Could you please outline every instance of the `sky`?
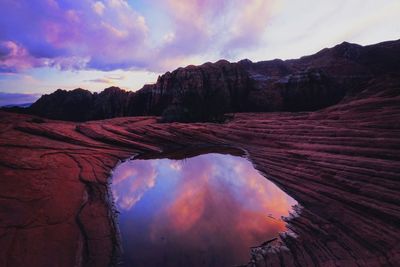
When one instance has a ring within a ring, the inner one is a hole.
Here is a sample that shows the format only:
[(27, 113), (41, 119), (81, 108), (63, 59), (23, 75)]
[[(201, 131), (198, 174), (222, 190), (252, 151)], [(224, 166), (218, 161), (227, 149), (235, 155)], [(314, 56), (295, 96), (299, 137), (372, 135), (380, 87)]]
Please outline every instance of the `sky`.
[(21, 94), (41, 95), (60, 88), (69, 90), (80, 87), (93, 91), (99, 91), (110, 86), (118, 86), (127, 90), (137, 90), (147, 83), (154, 83), (159, 75), (183, 66), (214, 62), (222, 58), (233, 62), (246, 58), (256, 61), (278, 58), (284, 59), (297, 58), (346, 41), (366, 45), (400, 38), (400, 0), (337, 0), (333, 1), (303, 0), (294, 1), (286, 0), (82, 0), (0, 0), (0, 92), (14, 94), (14, 100)]

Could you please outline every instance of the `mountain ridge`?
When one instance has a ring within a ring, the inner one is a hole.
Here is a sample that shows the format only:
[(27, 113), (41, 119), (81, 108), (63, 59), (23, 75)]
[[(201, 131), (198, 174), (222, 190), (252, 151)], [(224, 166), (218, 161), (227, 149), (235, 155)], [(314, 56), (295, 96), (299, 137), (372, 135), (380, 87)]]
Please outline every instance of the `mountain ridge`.
[(358, 88), (373, 78), (387, 73), (399, 71), (400, 39), (366, 46), (344, 42), (331, 48), (326, 48), (312, 55), (304, 56), (298, 59), (282, 60), (278, 59), (255, 62), (246, 59), (233, 63), (226, 60), (220, 60), (214, 63), (207, 62), (197, 66), (189, 65), (161, 75), (154, 84), (147, 84), (135, 92), (126, 91), (117, 87), (110, 87), (97, 94), (80, 88), (70, 91), (58, 90), (51, 94), (41, 96), (26, 112), (52, 119), (79, 121), (106, 119), (115, 117), (153, 115), (162, 116), (167, 121), (205, 121), (214, 119), (223, 113), (234, 112), (312, 111), (331, 106), (339, 102), (347, 95), (357, 93)]

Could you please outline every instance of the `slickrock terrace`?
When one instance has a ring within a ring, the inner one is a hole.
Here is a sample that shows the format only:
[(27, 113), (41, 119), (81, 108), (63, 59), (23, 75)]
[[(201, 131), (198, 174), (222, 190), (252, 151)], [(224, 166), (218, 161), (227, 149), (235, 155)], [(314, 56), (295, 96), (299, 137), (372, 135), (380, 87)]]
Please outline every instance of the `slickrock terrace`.
[(130, 117), (82, 123), (62, 122), (4, 112), (0, 112), (0, 266), (108, 266), (114, 262), (117, 246), (114, 222), (107, 193), (109, 172), (118, 161), (143, 152), (157, 153), (190, 147), (229, 146), (245, 149), (258, 170), (301, 204), (299, 215), (287, 219), (289, 233), (281, 235), (281, 241), (253, 250), (249, 266), (400, 266), (400, 83), (392, 76), (385, 76), (366, 85), (364, 91), (354, 97), (348, 97), (337, 105), (316, 112), (288, 113), (249, 113), (235, 114), (233, 120), (224, 124), (199, 123), (189, 124), (158, 124), (155, 117)]

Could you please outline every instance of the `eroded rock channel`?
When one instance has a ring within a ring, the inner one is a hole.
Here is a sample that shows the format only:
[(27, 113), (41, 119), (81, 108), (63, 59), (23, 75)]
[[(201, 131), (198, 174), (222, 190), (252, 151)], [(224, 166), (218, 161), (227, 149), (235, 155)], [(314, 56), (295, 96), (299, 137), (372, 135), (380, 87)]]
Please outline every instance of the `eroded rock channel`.
[(167, 158), (137, 159), (128, 160), (118, 165), (112, 173), (111, 188), (116, 208), (120, 213), (118, 217), (122, 249), (119, 266), (236, 266), (247, 263), (250, 258), (250, 250), (268, 242), (273, 242), (278, 239), (279, 233), (287, 230), (285, 223), (280, 217), (288, 215), (296, 201), (259, 173), (248, 159), (237, 155), (210, 153), (195, 155), (186, 158), (185, 152), (177, 152), (174, 159)]

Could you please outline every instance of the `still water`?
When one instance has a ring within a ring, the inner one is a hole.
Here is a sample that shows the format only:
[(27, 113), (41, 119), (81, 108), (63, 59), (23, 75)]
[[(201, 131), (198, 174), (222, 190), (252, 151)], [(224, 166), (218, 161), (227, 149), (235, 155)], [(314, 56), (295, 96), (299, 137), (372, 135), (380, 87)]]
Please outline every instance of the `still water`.
[(277, 236), (279, 232), (285, 231), (285, 224), (280, 218), (286, 216), (296, 202), (272, 183), (259, 174), (248, 160), (242, 157), (212, 153), (181, 160), (160, 159), (146, 160), (132, 160), (122, 163), (114, 170), (111, 187), (116, 206), (120, 214), (118, 218), (123, 250), (122, 266), (144, 266), (148, 267), (173, 266), (233, 266), (248, 262), (250, 247), (258, 245)]

